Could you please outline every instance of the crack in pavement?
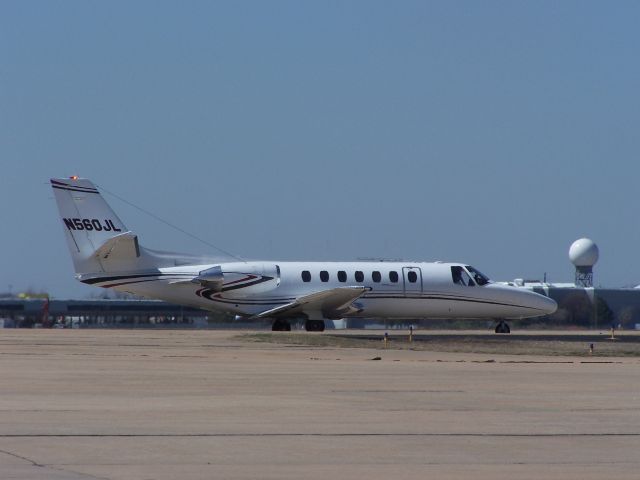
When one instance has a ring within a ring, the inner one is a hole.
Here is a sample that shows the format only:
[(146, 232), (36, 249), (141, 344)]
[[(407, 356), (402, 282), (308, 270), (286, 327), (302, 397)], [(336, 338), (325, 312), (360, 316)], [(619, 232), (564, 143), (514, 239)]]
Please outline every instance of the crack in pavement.
[(110, 478), (104, 477), (100, 477), (85, 473), (81, 472), (77, 472), (66, 468), (58, 467), (51, 465), (43, 464), (39, 463), (32, 459), (6, 450), (0, 449), (0, 453), (22, 460), (28, 462), (31, 466), (39, 468), (48, 469), (58, 471), (64, 473), (72, 473), (72, 474), (98, 480), (111, 480)]
[(4, 453), (5, 454), (25, 461), (30, 463), (32, 466), (39, 467), (45, 467), (45, 465), (41, 464), (38, 463), (31, 459), (14, 453), (9, 451), (0, 449), (0, 453)]

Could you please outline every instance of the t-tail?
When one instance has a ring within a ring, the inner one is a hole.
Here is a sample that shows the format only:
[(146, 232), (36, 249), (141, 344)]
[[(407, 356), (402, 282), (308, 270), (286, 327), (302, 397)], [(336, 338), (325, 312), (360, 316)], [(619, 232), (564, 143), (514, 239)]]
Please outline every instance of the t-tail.
[(97, 274), (105, 272), (128, 271), (151, 266), (148, 257), (141, 252), (137, 236), (127, 228), (107, 203), (91, 181), (75, 177), (64, 179), (50, 179), (61, 218), (62, 224), (76, 272), (79, 277), (89, 274)]

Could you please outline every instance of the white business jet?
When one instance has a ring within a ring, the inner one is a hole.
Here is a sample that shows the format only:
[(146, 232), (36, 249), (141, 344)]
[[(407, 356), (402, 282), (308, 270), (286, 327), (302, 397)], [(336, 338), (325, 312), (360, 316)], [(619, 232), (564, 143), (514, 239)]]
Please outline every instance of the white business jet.
[(126, 228), (91, 181), (75, 177), (61, 179), (50, 179), (78, 280), (84, 283), (213, 311), (226, 311), (247, 319), (271, 319), (273, 330), (290, 330), (291, 319), (304, 319), (306, 331), (324, 331), (326, 320), (351, 318), (422, 319), (511, 319), (552, 314), (558, 308), (554, 300), (526, 290), (494, 283), (473, 267), (461, 263), (388, 262), (373, 261), (361, 262), (222, 261), (198, 256), (156, 251), (141, 247), (136, 234)]

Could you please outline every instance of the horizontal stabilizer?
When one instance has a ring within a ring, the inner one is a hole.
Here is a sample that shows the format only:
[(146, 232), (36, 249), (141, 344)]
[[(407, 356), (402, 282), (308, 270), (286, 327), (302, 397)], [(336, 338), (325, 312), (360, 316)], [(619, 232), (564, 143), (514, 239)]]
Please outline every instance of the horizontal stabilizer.
[(355, 286), (349, 287), (341, 287), (317, 292), (297, 298), (294, 302), (271, 309), (252, 316), (251, 319), (282, 316), (289, 316), (301, 313), (320, 312), (326, 318), (340, 318), (342, 314), (358, 311), (350, 304), (364, 294), (368, 289), (367, 287)]
[(130, 231), (128, 231), (108, 239), (95, 252), (95, 256), (102, 260), (113, 259), (133, 259), (140, 256), (140, 251), (137, 236)]

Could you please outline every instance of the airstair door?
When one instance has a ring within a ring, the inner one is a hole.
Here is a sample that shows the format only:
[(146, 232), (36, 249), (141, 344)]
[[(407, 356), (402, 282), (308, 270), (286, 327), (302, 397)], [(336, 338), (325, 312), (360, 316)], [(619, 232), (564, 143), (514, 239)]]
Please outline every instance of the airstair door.
[(402, 271), (403, 273), (403, 281), (404, 291), (405, 295), (409, 295), (417, 293), (422, 293), (422, 275), (420, 267), (403, 267)]

